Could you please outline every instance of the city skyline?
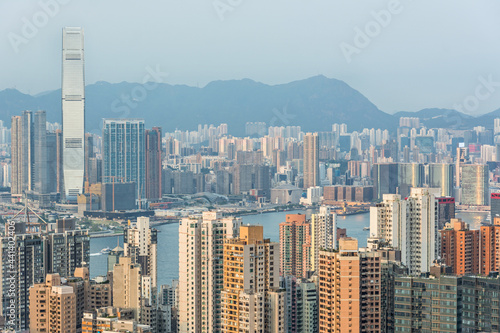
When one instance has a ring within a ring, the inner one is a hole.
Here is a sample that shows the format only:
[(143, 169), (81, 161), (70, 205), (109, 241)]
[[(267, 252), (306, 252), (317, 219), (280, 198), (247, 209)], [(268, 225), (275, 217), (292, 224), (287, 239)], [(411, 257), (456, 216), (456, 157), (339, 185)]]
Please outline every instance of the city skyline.
[[(2, 2), (0, 8), (10, 14), (0, 25), (7, 66), (0, 67), (0, 121), (0, 328), (1, 332), (66, 333), (128, 332), (133, 333), (382, 333), (420, 331), (442, 333), (500, 331), (500, 110), (477, 117), (484, 110), (500, 104), (495, 57), (500, 51), (494, 40), (500, 6), (486, 0), (478, 4), (401, 0), (376, 0), (366, 4), (321, 0), (311, 3), (295, 0), (273, 2), (222, 0), (183, 2), (151, 2), (155, 8), (130, 0), (96, 3), (53, 0), (34, 0), (30, 3)], [(13, 89), (1, 91), (6, 84), (49, 89), (58, 79), (61, 89), (29, 97)], [(430, 104), (434, 107), (417, 112), (384, 113), (403, 104), (410, 108)], [(117, 80), (136, 76), (141, 63), (141, 75), (131, 83), (110, 84), (96, 79)], [(367, 91), (365, 96), (344, 82), (324, 76), (337, 76)], [(242, 78), (250, 76), (272, 83), (268, 85)], [(63, 38), (55, 41), (55, 29)], [(226, 81), (211, 81), (217, 75)]]

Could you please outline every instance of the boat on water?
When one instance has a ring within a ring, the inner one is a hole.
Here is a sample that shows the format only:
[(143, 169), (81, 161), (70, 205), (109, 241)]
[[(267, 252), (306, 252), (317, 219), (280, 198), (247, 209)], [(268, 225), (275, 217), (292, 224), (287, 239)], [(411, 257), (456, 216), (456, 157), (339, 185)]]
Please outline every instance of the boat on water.
[(369, 231), (370, 229), (370, 227), (364, 227), (363, 230), (365, 231)]
[(105, 254), (107, 254), (112, 250), (108, 247), (104, 248), (100, 251), (100, 253)]

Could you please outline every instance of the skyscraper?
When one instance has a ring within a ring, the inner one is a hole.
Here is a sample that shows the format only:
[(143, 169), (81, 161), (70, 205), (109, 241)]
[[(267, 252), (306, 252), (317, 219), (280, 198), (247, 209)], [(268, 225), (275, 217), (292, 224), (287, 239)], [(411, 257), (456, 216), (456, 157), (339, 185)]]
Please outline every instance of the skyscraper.
[(162, 130), (158, 127), (153, 127), (153, 130), (145, 130), (146, 142), (146, 195), (147, 199), (161, 199), (162, 195)]
[(138, 321), (141, 317), (141, 294), (142, 290), (141, 267), (133, 262), (132, 258), (128, 257), (119, 257), (119, 263), (114, 265), (113, 274), (113, 306), (119, 308), (133, 309), (134, 319)]
[(179, 332), (183, 333), (192, 332), (221, 332), (221, 293), (223, 286), (223, 245), (226, 240), (237, 238), (242, 219), (234, 218), (222, 218), (222, 214), (218, 212), (204, 212), (202, 216), (195, 216), (183, 219), (179, 226)]
[(47, 141), (46, 118), (46, 111), (37, 111), (34, 116), (34, 152), (35, 156), (34, 171), (35, 176), (34, 179), (34, 190), (40, 194), (45, 194), (50, 192), (49, 184), (48, 161)]
[(22, 197), (23, 189), (23, 166), (22, 143), (22, 117), (18, 116), (13, 116), (11, 123), (11, 193), (13, 201), (18, 201)]
[(350, 238), (344, 238), (339, 241), (339, 251), (335, 251), (331, 249), (325, 249), (320, 251), (319, 258), (319, 327), (319, 333), (340, 332), (361, 332), (361, 304), (362, 300), (361, 289), (362, 281), (360, 257), (358, 251), (358, 243), (356, 239)]
[(103, 183), (132, 182), (136, 182), (136, 199), (145, 199), (145, 135), (144, 120), (138, 119), (104, 119), (103, 132), (103, 176)]
[(306, 215), (302, 214), (286, 214), (286, 222), (280, 223), (279, 227), (280, 233), (280, 257), (281, 261), (280, 270), (280, 275), (285, 276), (291, 275), (302, 278), (303, 277), (307, 277), (307, 274), (310, 270), (310, 262), (311, 242), (310, 235), (311, 225), (306, 219)]
[(22, 169), (23, 191), (32, 191), (34, 188), (34, 176), (35, 174), (34, 169), (35, 153), (34, 155), (33, 115), (31, 111), (23, 111), (22, 120), (22, 135), (21, 139), (22, 149)]
[(148, 217), (137, 217), (137, 223), (132, 227), (125, 229), (124, 236), (124, 256), (132, 258), (132, 263), (141, 265), (141, 275), (151, 277), (152, 287), (157, 287), (157, 230), (150, 228), (150, 222)]
[(374, 185), (374, 197), (381, 200), (384, 194), (392, 194), (397, 193), (398, 184), (399, 178), (398, 174), (399, 172), (399, 167), (397, 163), (386, 163), (382, 164), (374, 164), (372, 168), (372, 177)]
[(440, 194), (440, 189), (422, 188), (412, 188), (410, 195), (406, 200), (401, 200), (401, 195), (384, 195), (382, 202), (371, 208), (370, 213), (370, 235), (383, 240), (393, 247), (401, 250), (402, 262), (409, 268), (410, 274), (418, 274), (429, 271), (433, 261), (437, 258), (439, 251), (439, 246), (436, 244), (438, 240), (438, 203), (436, 196)]
[(64, 185), (66, 200), (76, 201), (76, 196), (82, 193), (84, 181), (84, 146), (85, 124), (85, 91), (84, 68), (84, 34), (82, 28), (67, 27), (63, 29), (62, 90), (63, 153), (63, 163)]
[(479, 164), (466, 164), (462, 166), (461, 179), (462, 194), (460, 203), (463, 205), (482, 206), (489, 204), (489, 171), (487, 165)]
[(320, 185), (319, 164), (319, 137), (317, 133), (307, 133), (304, 137), (304, 184), (303, 188), (306, 189), (310, 187), (318, 186)]
[(428, 186), (434, 188), (440, 188), (441, 192), (440, 196), (453, 196), (453, 190), (454, 182), (453, 184), (454, 170), (454, 165), (446, 163), (433, 163), (428, 165)]
[(483, 275), (487, 275), (493, 271), (500, 272), (500, 253), (499, 249), (500, 239), (500, 218), (493, 218), (493, 225), (484, 225), (480, 227), (481, 247), (480, 245), (481, 250), (480, 259), (481, 260), (480, 267), (480, 273)]
[(319, 251), (322, 249), (337, 249), (337, 239), (336, 214), (329, 206), (321, 206), (319, 212), (311, 215), (311, 271), (317, 271), (319, 267)]
[(222, 320), (222, 332), (268, 333), (273, 332), (285, 332), (285, 292), (279, 288), (279, 277), (278, 273), (279, 259), (278, 253), (279, 245), (263, 238), (263, 226), (240, 226), (240, 238), (229, 240), (224, 244), (224, 259), (221, 322)]
[(446, 265), (452, 268), (454, 274), (458, 275), (473, 274), (479, 274), (480, 260), (480, 230), (470, 230), (468, 224), (458, 219), (452, 219), (450, 223), (447, 223), (444, 229), (440, 230), (441, 242), (441, 258)]
[(70, 286), (61, 284), (61, 277), (57, 274), (48, 274), (46, 283), (38, 283), (31, 286), (29, 295), (30, 301), (30, 332), (77, 333), (77, 318), (78, 320), (76, 311), (77, 305), (77, 297), (74, 288)]

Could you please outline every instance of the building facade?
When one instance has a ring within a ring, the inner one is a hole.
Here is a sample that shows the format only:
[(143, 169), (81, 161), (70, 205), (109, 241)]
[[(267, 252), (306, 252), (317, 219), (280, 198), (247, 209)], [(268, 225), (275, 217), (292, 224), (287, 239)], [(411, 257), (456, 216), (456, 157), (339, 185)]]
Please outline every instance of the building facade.
[(224, 245), (224, 259), (222, 301), (222, 327), (221, 332), (285, 332), (285, 292), (279, 287), (279, 245), (263, 238), (263, 226), (241, 226), (239, 239), (228, 240)]
[(103, 128), (103, 172), (102, 177), (103, 183), (132, 182), (136, 183), (136, 199), (145, 199), (145, 195), (146, 191), (145, 187), (146, 168), (145, 135), (144, 120), (136, 119), (104, 119)]
[(286, 222), (280, 223), (279, 227), (280, 233), (280, 275), (285, 276), (292, 275), (298, 277), (307, 277), (308, 273), (311, 269), (310, 261), (311, 245), (311, 225), (309, 221), (306, 221), (306, 215), (302, 214), (286, 214)]
[(84, 33), (82, 28), (67, 27), (63, 29), (62, 70), (62, 113), (63, 131), (62, 135), (63, 147), (63, 167), (65, 196), (67, 200), (76, 201), (76, 197), (83, 192), (84, 180), (85, 158), (85, 149), (84, 145), (85, 133), (85, 91), (84, 68)]
[(310, 187), (318, 186), (320, 185), (319, 164), (319, 137), (317, 133), (307, 133), (304, 137), (304, 143), (303, 147), (304, 151), (304, 184), (303, 188), (306, 189)]

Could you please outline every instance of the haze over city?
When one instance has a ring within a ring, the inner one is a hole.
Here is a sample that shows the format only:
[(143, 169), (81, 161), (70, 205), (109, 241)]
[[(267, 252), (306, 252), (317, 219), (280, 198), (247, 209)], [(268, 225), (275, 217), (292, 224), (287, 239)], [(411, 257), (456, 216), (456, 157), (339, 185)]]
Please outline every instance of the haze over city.
[(147, 1), (6, 0), (1, 2), (0, 41), (0, 332), (23, 333), (390, 333), (394, 332), (459, 333), (500, 332), (500, 84), (498, 31), (500, 4), (492, 2), (386, 0), (382, 1), (215, 0)]
[[(160, 66), (168, 75), (166, 83), (203, 86), (212, 81), (248, 78), (268, 84), (279, 84), (321, 75), (342, 80), (365, 95), (380, 109), (386, 112), (415, 111), (425, 108), (452, 108), (474, 93), (482, 78), (491, 77), (494, 82), (500, 81), (500, 72), (497, 62), (500, 52), (500, 44), (496, 42), (499, 28), (500, 3), (493, 1), (372, 1), (364, 3), (340, 1), (237, 1), (215, 0), (137, 2), (133, 1), (57, 1), (57, 6), (50, 7), (48, 20), (39, 15), (47, 1), (22, 1), (7, 0), (0, 3), (0, 11), (5, 14), (0, 24), (0, 45), (4, 66), (0, 66), (0, 89), (15, 88), (25, 93), (35, 94), (60, 88), (60, 29), (64, 26), (83, 26), (86, 33), (86, 84), (98, 81), (119, 82), (141, 82), (147, 66)], [(475, 115), (496, 110), (500, 105), (500, 95), (497, 84), (493, 94), (463, 112)], [(24, 26), (38, 22), (34, 33)], [(366, 40), (359, 36), (359, 30), (370, 32)], [(390, 17), (383, 17), (390, 10)]]

